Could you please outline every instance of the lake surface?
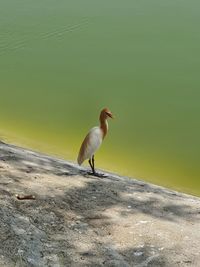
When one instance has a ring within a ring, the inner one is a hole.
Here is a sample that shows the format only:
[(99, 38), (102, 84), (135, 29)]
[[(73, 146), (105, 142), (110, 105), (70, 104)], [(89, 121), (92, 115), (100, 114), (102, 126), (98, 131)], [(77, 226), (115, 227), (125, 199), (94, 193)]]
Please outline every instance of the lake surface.
[(40, 1), (24, 0), (1, 0), (0, 7), (0, 139), (12, 142), (75, 161), (82, 139), (90, 128), (98, 124), (99, 111), (104, 107), (109, 107), (117, 118), (109, 123), (109, 133), (102, 147), (96, 155), (96, 162), (99, 168), (106, 169), (200, 196), (200, 121), (200, 36), (199, 32), (200, 18), (200, 1), (172, 0), (125, 0), (97, 1), (88, 0), (66, 1), (44, 0)]

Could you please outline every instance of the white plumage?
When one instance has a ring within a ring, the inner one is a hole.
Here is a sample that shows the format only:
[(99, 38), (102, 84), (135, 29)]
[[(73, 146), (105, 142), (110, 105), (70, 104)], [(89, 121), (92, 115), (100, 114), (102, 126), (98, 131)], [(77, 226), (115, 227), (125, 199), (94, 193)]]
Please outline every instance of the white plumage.
[(84, 149), (82, 153), (79, 153), (78, 160), (78, 164), (80, 165), (87, 159), (92, 159), (92, 157), (96, 151), (97, 151), (101, 144), (103, 139), (103, 133), (100, 127), (93, 127), (89, 132), (85, 139), (83, 143)]

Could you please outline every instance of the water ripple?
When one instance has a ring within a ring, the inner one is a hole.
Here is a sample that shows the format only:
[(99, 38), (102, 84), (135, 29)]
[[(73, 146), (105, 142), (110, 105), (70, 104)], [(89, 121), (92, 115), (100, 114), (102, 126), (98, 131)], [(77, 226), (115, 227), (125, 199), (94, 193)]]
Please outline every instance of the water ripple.
[(52, 38), (59, 38), (59, 41), (66, 34), (70, 32), (72, 32), (79, 29), (84, 26), (86, 26), (89, 22), (89, 20), (84, 20), (76, 24), (70, 25), (65, 25), (56, 29), (54, 29), (50, 31), (44, 32), (37, 35), (32, 39), (28, 38), (27, 33), (24, 38), (21, 38), (18, 40), (5, 42), (6, 38), (11, 37), (11, 39), (14, 33), (9, 32), (2, 34), (1, 32), (0, 51), (0, 56), (3, 56), (11, 52), (15, 52), (26, 47), (27, 46), (29, 42), (40, 40), (46, 41)]

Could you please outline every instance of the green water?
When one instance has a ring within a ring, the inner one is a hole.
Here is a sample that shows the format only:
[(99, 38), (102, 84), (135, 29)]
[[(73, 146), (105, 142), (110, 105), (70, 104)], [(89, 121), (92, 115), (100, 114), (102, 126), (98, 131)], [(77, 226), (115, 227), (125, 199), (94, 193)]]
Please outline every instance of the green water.
[(110, 131), (102, 147), (96, 156), (98, 167), (146, 180), (200, 196), (200, 125), (199, 121), (200, 109), (200, 36), (199, 32), (200, 18), (200, 0), (126, 0), (122, 1), (116, 0), (105, 1), (85, 0), (70, 1), (66, 0), (1, 0), (0, 7), (0, 139), (16, 143), (75, 161), (82, 139), (89, 129), (97, 124), (99, 111), (106, 106), (112, 110), (116, 117), (115, 121), (110, 121)]

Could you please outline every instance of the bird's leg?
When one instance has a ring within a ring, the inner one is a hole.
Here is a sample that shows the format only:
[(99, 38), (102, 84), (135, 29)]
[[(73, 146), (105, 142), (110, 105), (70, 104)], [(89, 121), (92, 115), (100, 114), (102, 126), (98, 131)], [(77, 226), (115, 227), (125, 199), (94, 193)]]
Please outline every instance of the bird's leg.
[(95, 168), (94, 161), (95, 163), (94, 156), (93, 154), (92, 159), (93, 171), (94, 175), (96, 173)]
[(92, 173), (88, 173), (93, 175), (95, 176), (98, 176), (98, 174), (95, 170), (94, 165), (94, 156), (93, 154), (92, 159), (88, 159), (90, 160), (88, 161), (92, 170)]
[(88, 161), (92, 170), (92, 173), (95, 174), (94, 166), (93, 165), (93, 160), (92, 163), (90, 158), (89, 161)]
[(92, 163), (90, 159), (90, 161), (91, 165), (90, 165), (92, 169), (93, 174), (92, 172), (92, 174), (95, 176), (99, 177), (100, 178), (106, 177), (108, 176), (102, 173), (99, 173), (95, 171), (95, 166), (94, 161), (95, 163), (94, 156), (93, 154), (92, 159)]

